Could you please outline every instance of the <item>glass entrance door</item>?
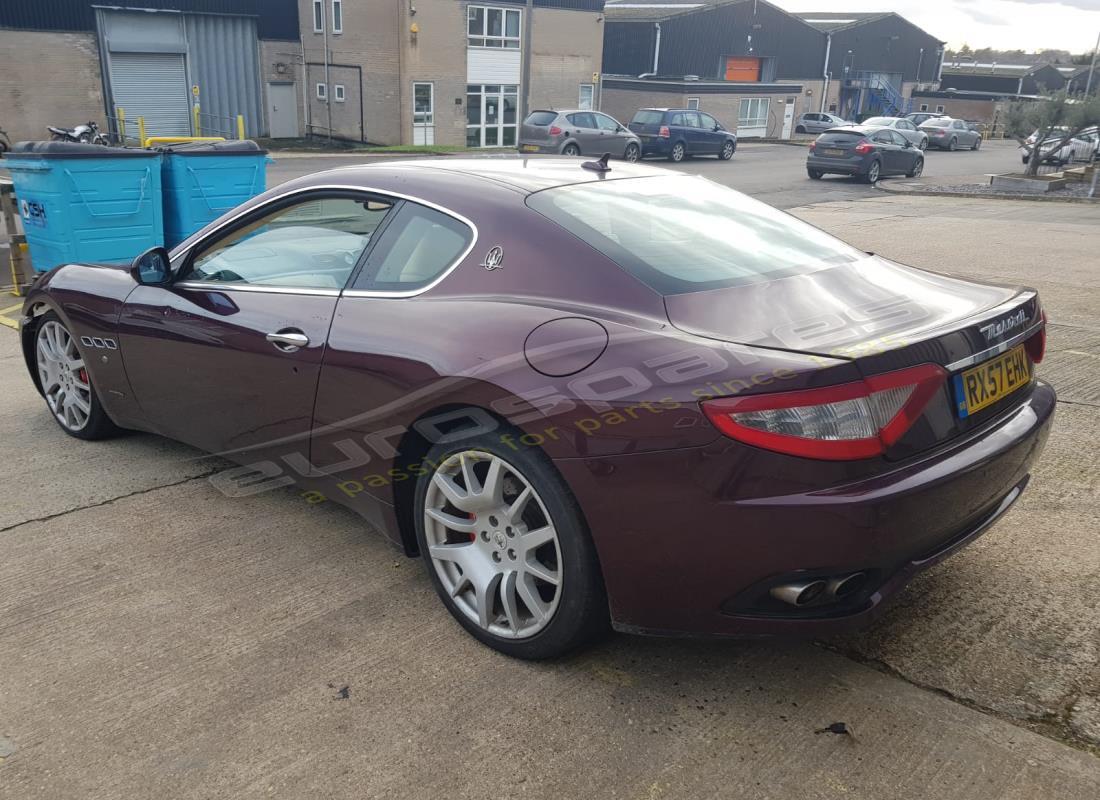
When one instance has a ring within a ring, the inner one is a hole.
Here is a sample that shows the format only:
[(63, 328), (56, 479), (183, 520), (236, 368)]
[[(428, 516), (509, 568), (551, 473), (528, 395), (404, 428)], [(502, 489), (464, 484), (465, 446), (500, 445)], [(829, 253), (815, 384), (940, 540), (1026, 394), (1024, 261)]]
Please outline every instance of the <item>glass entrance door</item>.
[(516, 145), (518, 97), (518, 85), (467, 85), (467, 147), (511, 147)]

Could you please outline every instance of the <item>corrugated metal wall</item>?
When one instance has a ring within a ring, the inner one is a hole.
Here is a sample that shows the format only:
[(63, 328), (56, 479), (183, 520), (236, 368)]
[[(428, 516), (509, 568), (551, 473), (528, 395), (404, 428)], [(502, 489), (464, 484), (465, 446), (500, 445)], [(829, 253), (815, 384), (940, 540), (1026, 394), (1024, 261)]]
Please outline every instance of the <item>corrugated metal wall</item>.
[(235, 137), (235, 118), (237, 114), (244, 114), (247, 136), (259, 136), (263, 131), (257, 28), (255, 18), (216, 15), (188, 14), (185, 18), (191, 81), (199, 87), (204, 133), (210, 128), (216, 129), (220, 135)]

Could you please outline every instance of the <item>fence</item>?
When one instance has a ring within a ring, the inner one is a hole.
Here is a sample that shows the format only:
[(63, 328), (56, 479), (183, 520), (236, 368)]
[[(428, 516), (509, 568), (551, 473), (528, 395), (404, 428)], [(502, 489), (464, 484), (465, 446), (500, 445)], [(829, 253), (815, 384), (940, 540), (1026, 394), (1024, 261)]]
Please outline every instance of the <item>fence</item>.
[[(239, 114), (234, 118), (203, 113), (197, 104), (192, 109), (192, 126), (191, 136), (200, 138), (246, 139), (246, 125), (244, 115)], [(114, 145), (144, 147), (151, 138), (159, 138), (158, 132), (147, 130), (143, 116), (127, 117), (125, 108), (117, 107), (115, 116), (108, 116), (109, 132), (104, 132)]]

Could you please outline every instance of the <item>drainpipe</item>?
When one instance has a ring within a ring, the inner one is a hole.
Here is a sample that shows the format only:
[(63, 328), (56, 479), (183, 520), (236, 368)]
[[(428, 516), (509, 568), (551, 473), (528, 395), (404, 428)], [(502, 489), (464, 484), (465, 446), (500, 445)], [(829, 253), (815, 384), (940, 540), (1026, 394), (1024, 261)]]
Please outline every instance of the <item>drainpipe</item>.
[(661, 25), (658, 21), (655, 25), (656, 33), (652, 68), (651, 72), (655, 77), (657, 75), (658, 71), (662, 30), (661, 29)]
[[(521, 78), (523, 88), (522, 95), (522, 107), (517, 121), (521, 122), (526, 119), (530, 111), (531, 56), (532, 52), (533, 19), (534, 5), (533, 0), (527, 0), (525, 5), (524, 22), (524, 31), (521, 46), (521, 57), (522, 61)], [(517, 135), (519, 129), (517, 124)]]
[(322, 22), (324, 54), (324, 63), (325, 99), (327, 111), (327, 141), (331, 146), (332, 138), (332, 102), (330, 80), (328, 33), (328, 29), (329, 25), (327, 12), (322, 2)]
[[(918, 88), (920, 87), (921, 83), (921, 71), (923, 63), (924, 49), (925, 48), (921, 47), (919, 52), (919, 56), (916, 74), (916, 78), (915, 78)], [(903, 81), (904, 83), (904, 76)]]
[(831, 34), (827, 34), (827, 39), (826, 48), (823, 66), (823, 74), (824, 82), (819, 112), (824, 112), (826, 107), (827, 97), (831, 76), (829, 69), (829, 63), (831, 51)]

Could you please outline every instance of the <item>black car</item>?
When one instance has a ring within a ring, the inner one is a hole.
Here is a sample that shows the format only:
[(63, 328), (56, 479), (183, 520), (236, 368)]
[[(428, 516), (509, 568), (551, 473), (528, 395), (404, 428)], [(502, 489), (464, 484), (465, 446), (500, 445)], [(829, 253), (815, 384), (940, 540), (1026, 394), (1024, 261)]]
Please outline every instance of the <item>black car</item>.
[(919, 176), (923, 170), (924, 160), (923, 152), (898, 132), (889, 127), (871, 126), (849, 126), (828, 130), (810, 144), (807, 160), (807, 172), (810, 178), (816, 180), (829, 173), (859, 177), (869, 183), (875, 183), (881, 176), (894, 175)]

